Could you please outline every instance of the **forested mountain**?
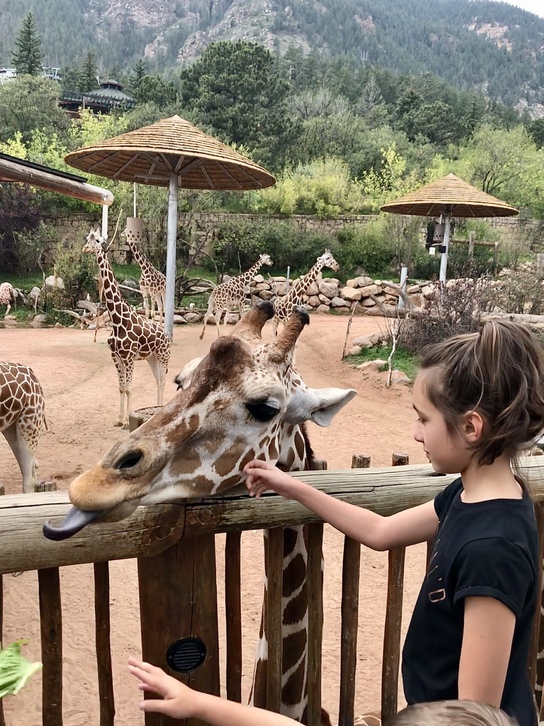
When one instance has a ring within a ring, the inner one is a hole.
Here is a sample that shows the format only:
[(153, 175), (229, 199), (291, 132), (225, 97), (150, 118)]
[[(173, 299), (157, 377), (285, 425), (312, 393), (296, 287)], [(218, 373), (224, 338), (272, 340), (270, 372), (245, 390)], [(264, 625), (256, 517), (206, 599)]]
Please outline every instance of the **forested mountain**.
[(34, 14), (40, 35), (46, 64), (59, 67), (81, 64), (89, 51), (94, 52), (101, 74), (128, 73), (142, 57), (152, 71), (167, 72), (198, 57), (211, 41), (241, 39), (258, 41), (274, 52), (324, 56), (351, 58), (357, 63), (386, 68), (405, 74), (432, 73), (458, 88), (479, 90), (490, 98), (516, 107), (520, 112), (529, 106), (533, 115), (544, 115), (544, 19), (505, 3), (480, 0), (163, 0), (23, 0), (0, 0), (0, 66), (10, 66), (14, 39), (25, 15), (30, 11)]

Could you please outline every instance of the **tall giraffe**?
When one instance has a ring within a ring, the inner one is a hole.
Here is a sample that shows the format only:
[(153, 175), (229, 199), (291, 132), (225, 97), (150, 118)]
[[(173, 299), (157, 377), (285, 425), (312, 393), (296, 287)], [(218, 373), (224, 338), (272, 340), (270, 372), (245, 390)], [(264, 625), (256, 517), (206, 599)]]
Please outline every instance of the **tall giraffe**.
[(280, 321), (285, 323), (291, 314), (294, 308), (301, 304), (303, 295), (311, 284), (316, 281), (320, 272), (325, 266), (337, 271), (340, 267), (329, 250), (326, 250), (323, 255), (317, 258), (316, 262), (309, 271), (295, 282), (285, 296), (276, 298), (273, 303), (275, 312), (273, 320), (273, 329), (276, 335)]
[(155, 304), (157, 305), (157, 309), (161, 323), (163, 320), (163, 313), (165, 305), (166, 285), (166, 277), (161, 271), (157, 270), (139, 245), (138, 240), (141, 240), (141, 234), (139, 228), (128, 225), (125, 231), (126, 240), (134, 257), (141, 269), (141, 273), (139, 285), (143, 300), (145, 317), (154, 320), (155, 314)]
[[(279, 336), (268, 342), (261, 341), (261, 329), (274, 314), (272, 303), (265, 302), (251, 309), (238, 323), (230, 336), (222, 336), (213, 343), (207, 356), (187, 366), (177, 380), (181, 388), (174, 398), (126, 439), (112, 447), (98, 464), (74, 480), (70, 487), (70, 498), (73, 505), (60, 528), (44, 525), (44, 534), (53, 539), (63, 539), (74, 534), (97, 516), (114, 519), (126, 517), (140, 504), (176, 501), (181, 498), (205, 496), (223, 491), (241, 482), (242, 466), (255, 457), (275, 462), (284, 469), (292, 471), (310, 468), (312, 453), (304, 427), (306, 420), (326, 427), (335, 415), (357, 392), (352, 389), (314, 389), (307, 387), (293, 365), (294, 346), (309, 317), (305, 310), (297, 308)], [(307, 706), (307, 647), (308, 599), (306, 582), (307, 552), (304, 526), (285, 529), (283, 578), (282, 621), (284, 643), (282, 667), (282, 712), (304, 723)], [(252, 702), (261, 707), (266, 689), (267, 653), (266, 618), (262, 618)], [(328, 716), (324, 713), (324, 724), (331, 725)]]
[(99, 229), (90, 231), (82, 251), (88, 253), (95, 253), (98, 262), (105, 304), (110, 316), (112, 330), (107, 342), (118, 374), (120, 397), (120, 408), (118, 425), (127, 427), (134, 366), (135, 360), (147, 360), (157, 383), (157, 405), (162, 405), (165, 382), (170, 355), (170, 341), (162, 328), (154, 322), (143, 318), (130, 307), (123, 297), (106, 254), (104, 242)]
[(256, 263), (245, 272), (228, 280), (216, 286), (210, 296), (207, 309), (204, 318), (202, 331), (200, 335), (201, 340), (204, 336), (207, 322), (213, 313), (218, 336), (219, 338), (219, 324), (224, 311), (225, 314), (224, 323), (225, 329), (226, 327), (228, 314), (232, 308), (237, 305), (242, 309), (243, 302), (246, 296), (250, 283), (257, 272), (263, 265), (272, 265), (272, 260), (268, 254), (261, 254)]
[(23, 493), (35, 492), (38, 464), (35, 453), (41, 432), (46, 428), (44, 395), (40, 384), (32, 369), (24, 365), (0, 361), (0, 432), (4, 435), (16, 458), (23, 477)]

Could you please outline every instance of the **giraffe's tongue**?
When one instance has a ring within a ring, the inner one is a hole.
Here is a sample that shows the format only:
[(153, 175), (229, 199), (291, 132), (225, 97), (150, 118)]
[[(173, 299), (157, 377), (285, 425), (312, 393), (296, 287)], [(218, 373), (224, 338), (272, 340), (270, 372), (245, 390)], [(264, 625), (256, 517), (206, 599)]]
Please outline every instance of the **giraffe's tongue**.
[(51, 540), (60, 541), (69, 538), (78, 532), (102, 513), (101, 511), (86, 511), (80, 510), (72, 506), (68, 511), (63, 521), (59, 527), (52, 526), (48, 521), (43, 524), (43, 533), (45, 537)]

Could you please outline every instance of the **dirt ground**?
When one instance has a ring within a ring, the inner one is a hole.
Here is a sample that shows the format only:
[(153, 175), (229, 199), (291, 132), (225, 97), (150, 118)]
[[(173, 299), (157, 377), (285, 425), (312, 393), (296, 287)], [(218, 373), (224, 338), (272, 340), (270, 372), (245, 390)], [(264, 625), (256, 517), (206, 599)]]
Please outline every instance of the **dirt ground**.
[[(41, 436), (38, 452), (40, 478), (55, 477), (59, 489), (67, 489), (72, 478), (96, 462), (111, 445), (128, 434), (115, 426), (119, 402), (116, 373), (106, 343), (107, 331), (99, 331), (97, 343), (93, 343), (93, 332), (73, 329), (18, 329), (0, 328), (1, 358), (31, 365), (44, 388), (49, 431)], [(327, 460), (330, 469), (350, 468), (352, 454), (370, 454), (373, 466), (389, 466), (393, 450), (408, 453), (412, 464), (427, 461), (412, 436), (414, 417), (409, 387), (385, 388), (383, 374), (365, 374), (340, 362), (348, 318), (312, 315), (310, 326), (302, 332), (297, 351), (297, 366), (307, 384), (316, 387), (356, 387), (358, 394), (325, 429), (310, 425), (310, 437), (317, 456)], [(90, 565), (64, 568), (61, 575), (63, 615), (64, 685), (64, 726), (99, 726), (94, 640), (93, 569)], [(140, 652), (138, 600), (135, 564), (132, 560), (111, 563), (112, 649), (117, 726), (135, 726), (144, 722), (138, 707), (139, 694), (125, 667), (127, 655)], [(381, 657), (388, 555), (364, 549), (362, 560), (356, 715), (379, 708)], [(323, 704), (335, 719), (338, 707), (342, 547), (344, 538), (327, 526), (325, 536), (325, 615), (323, 661)], [(30, 640), (23, 653), (35, 661), (40, 658), (39, 611), (36, 573), (26, 572), (18, 577), (4, 576), (4, 645), (19, 637)], [(244, 691), (249, 690), (261, 602), (262, 569), (256, 567), (254, 553), (261, 545), (262, 533), (248, 532), (243, 535)], [(174, 376), (187, 361), (206, 352), (216, 333), (209, 327), (203, 341), (198, 339), (199, 327), (187, 326), (175, 328), (171, 366), (165, 393), (166, 401), (175, 394)], [(17, 696), (4, 699), (7, 726), (39, 726), (41, 722), (41, 680), (38, 674)], [(407, 555), (404, 628), (424, 572), (424, 547), (411, 548)], [(155, 405), (155, 383), (146, 362), (136, 364), (132, 408)], [(22, 491), (20, 472), (4, 437), (0, 437), (0, 480), (8, 494)], [(383, 322), (376, 318), (355, 318), (349, 339), (383, 328)], [(223, 547), (223, 537), (218, 537), (218, 551)], [(224, 605), (220, 584), (219, 607)], [(218, 567), (224, 559), (219, 553)], [(265, 327), (264, 338), (271, 334)]]

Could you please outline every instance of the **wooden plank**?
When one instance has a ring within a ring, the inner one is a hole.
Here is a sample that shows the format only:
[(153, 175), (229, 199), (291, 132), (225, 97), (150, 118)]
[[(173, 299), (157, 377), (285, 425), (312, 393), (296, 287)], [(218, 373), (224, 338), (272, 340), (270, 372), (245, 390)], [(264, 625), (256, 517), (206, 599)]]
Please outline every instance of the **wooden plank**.
[(283, 529), (276, 528), (268, 531), (265, 541), (265, 553), (267, 582), (266, 631), (268, 646), (267, 677), (267, 709), (276, 712), (280, 712), (281, 696), (282, 666), (282, 591), (283, 569)]
[(352, 726), (354, 719), (355, 682), (356, 677), (359, 606), (360, 563), (361, 549), (359, 542), (347, 536), (344, 541), (342, 576), (341, 627), (340, 678), (339, 711), (338, 726)]
[(323, 523), (308, 525), (308, 550), (307, 573), (308, 605), (308, 723), (311, 726), (321, 726), (322, 670), (323, 603)]
[(226, 537), (225, 552), (225, 601), (226, 623), (226, 685), (227, 699), (241, 703), (242, 653), (241, 600), (241, 532), (229, 532)]
[(0, 573), (16, 572), (75, 564), (132, 558), (156, 554), (183, 537), (185, 512), (184, 503), (158, 505), (151, 507), (140, 507), (129, 517), (121, 522), (112, 523), (92, 524), (70, 539), (58, 542), (46, 539), (42, 533), (44, 521), (60, 522), (70, 507), (67, 492), (46, 492), (39, 494), (11, 495), (0, 497), (0, 529), (5, 544), (0, 553)]
[[(44, 538), (42, 528), (45, 520), (63, 517), (70, 506), (67, 492), (53, 492), (38, 494), (0, 496), (0, 526), (4, 545), (0, 550), (0, 574), (51, 567), (153, 555), (164, 550), (184, 536), (249, 529), (269, 528), (318, 522), (318, 517), (300, 504), (269, 493), (256, 500), (248, 496), (245, 487), (236, 487), (217, 497), (183, 501), (175, 504), (139, 507), (128, 519), (113, 523), (93, 524), (65, 542), (53, 542)], [(404, 467), (393, 467), (315, 472), (297, 472), (293, 475), (339, 498), (387, 516), (428, 501), (455, 479), (457, 475), (437, 476), (429, 465), (412, 465)], [(529, 482), (536, 502), (544, 500), (544, 457), (526, 457), (522, 461), (522, 474)]]
[(41, 654), (43, 666), (42, 677), (42, 726), (63, 726), (62, 709), (62, 617), (59, 568), (50, 568), (38, 570), (40, 619), (41, 627)]
[[(215, 551), (214, 535), (204, 535), (197, 538), (189, 538), (158, 555), (138, 560), (142, 653), (144, 660), (159, 666), (198, 690), (219, 695), (219, 651)], [(189, 636), (201, 638), (206, 645), (207, 655), (204, 665), (184, 676), (169, 669), (166, 659), (166, 651), (171, 644), (180, 638)], [(174, 723), (195, 726), (203, 723), (197, 720), (172, 720), (163, 715), (145, 713), (145, 726), (170, 726)]]
[(100, 712), (100, 726), (114, 726), (115, 712), (111, 650), (110, 598), (109, 563), (94, 563), (95, 614), (95, 629), (96, 651)]

